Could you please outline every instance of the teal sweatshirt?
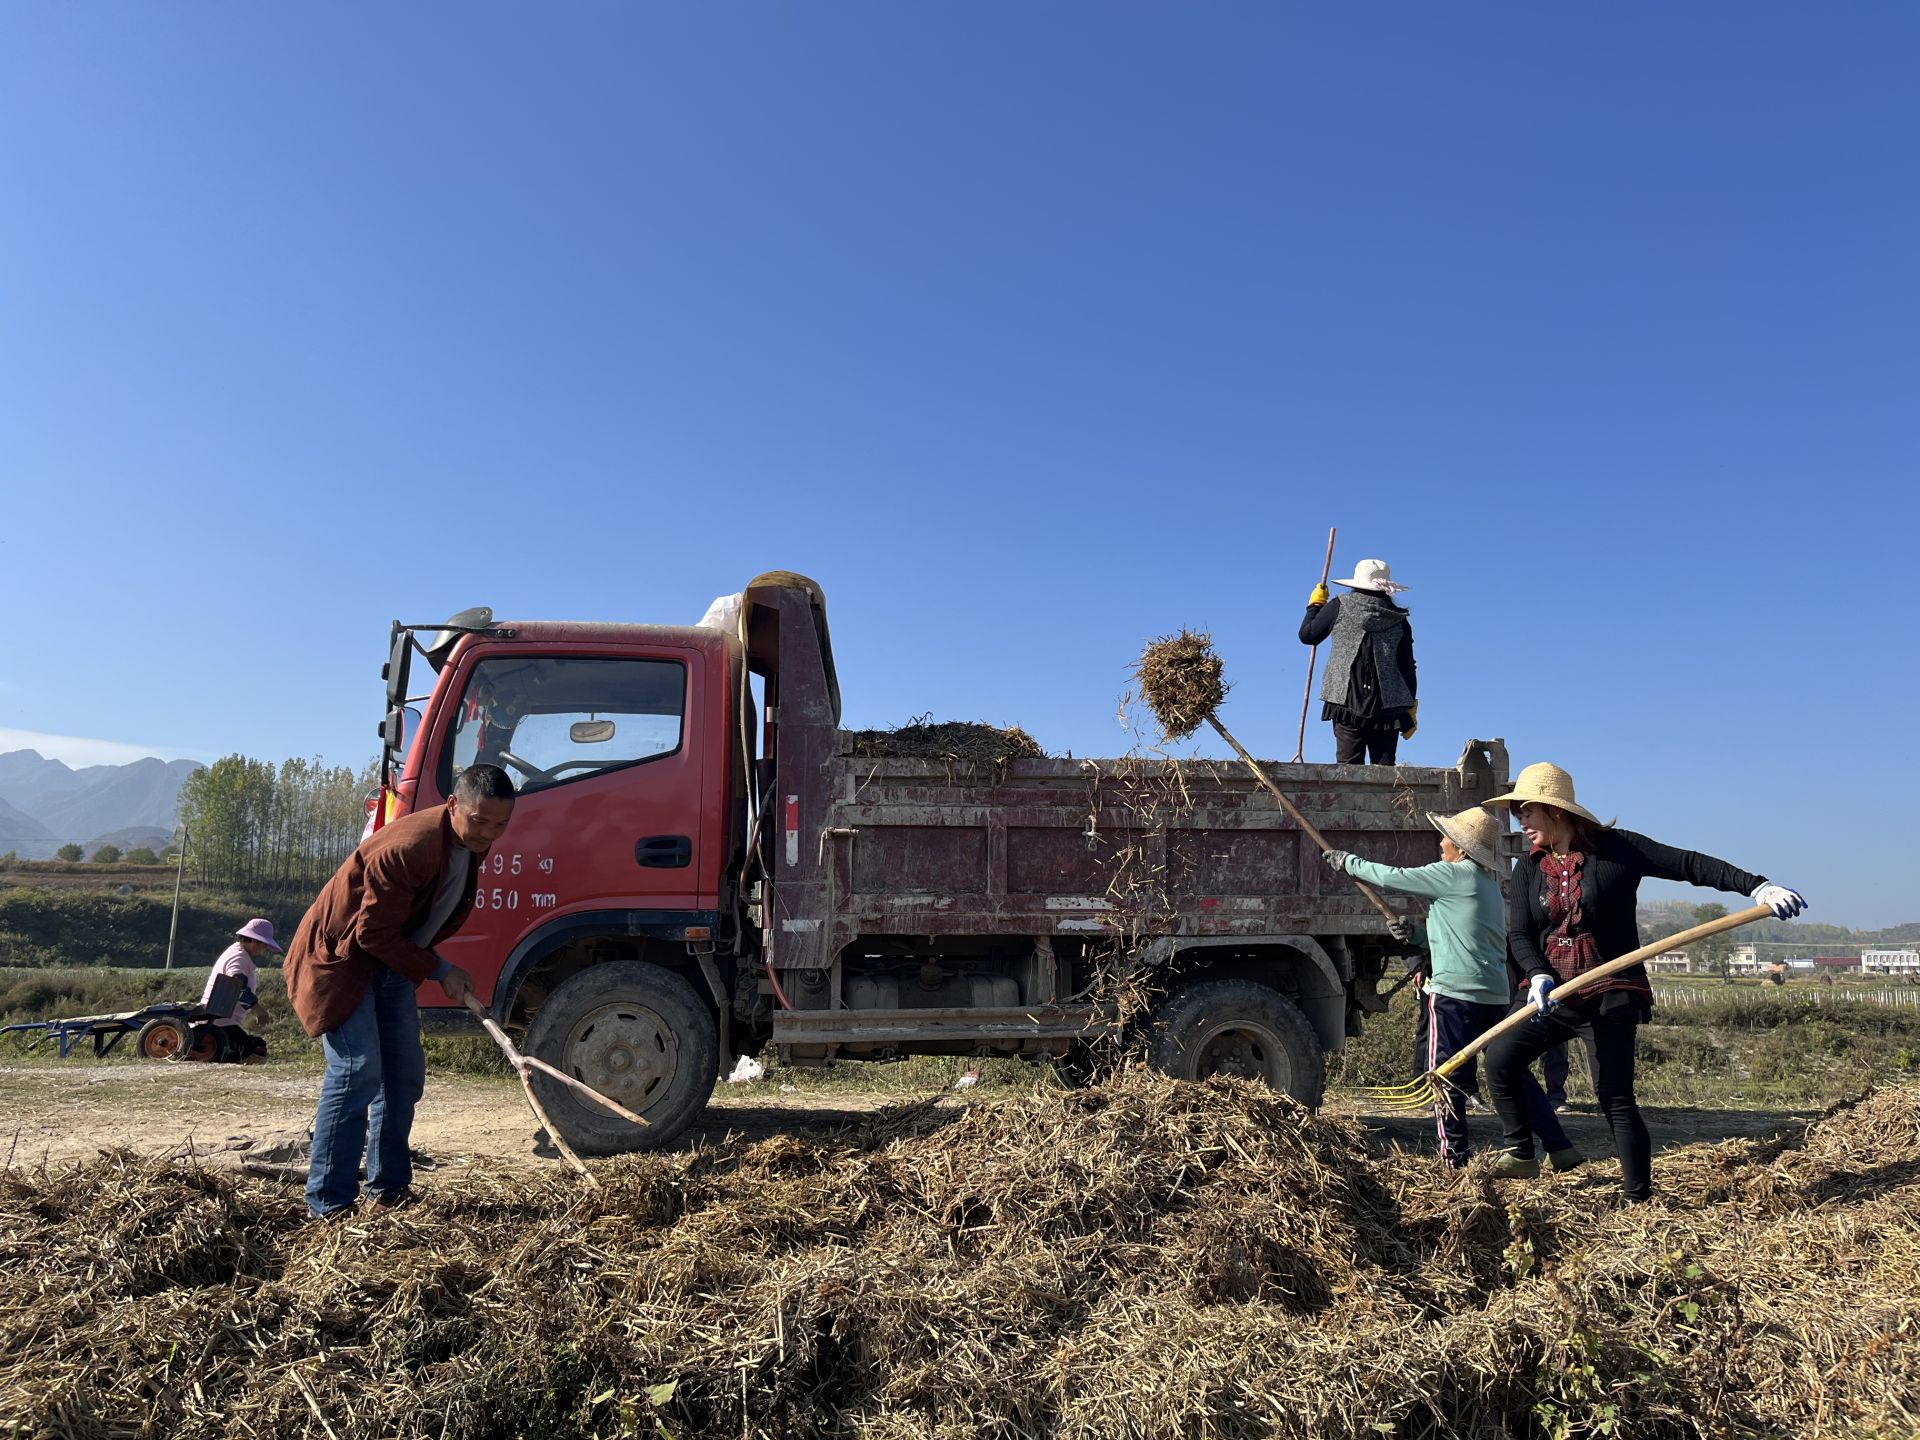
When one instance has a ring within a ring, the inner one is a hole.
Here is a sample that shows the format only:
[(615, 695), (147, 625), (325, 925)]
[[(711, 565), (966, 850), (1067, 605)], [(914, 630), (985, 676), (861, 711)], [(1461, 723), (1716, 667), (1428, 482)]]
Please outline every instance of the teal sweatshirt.
[(1506, 962), (1506, 911), (1497, 880), (1473, 861), (1439, 861), (1416, 868), (1395, 868), (1349, 856), (1346, 873), (1381, 889), (1430, 899), (1426, 928), (1433, 972), (1427, 986), (1439, 994), (1474, 1003), (1505, 1005), (1511, 994)]

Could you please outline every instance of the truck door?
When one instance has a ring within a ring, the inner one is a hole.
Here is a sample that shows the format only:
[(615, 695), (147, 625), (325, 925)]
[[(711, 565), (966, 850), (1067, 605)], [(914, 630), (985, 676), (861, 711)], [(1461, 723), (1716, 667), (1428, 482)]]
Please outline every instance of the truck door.
[(582, 646), (530, 654), (509, 644), (468, 650), (446, 691), (459, 702), (438, 708), (429, 747), (435, 762), (420, 777), (415, 809), (443, 803), (460, 771), (473, 763), (492, 763), (508, 771), (519, 793), (508, 830), (482, 863), (474, 911), (461, 930), (439, 948), (445, 958), (468, 969), (482, 998), (490, 997), (502, 966), (522, 938), (556, 918), (583, 911), (687, 911), (700, 909), (701, 763), (689, 721), (698, 653), (661, 647), (659, 654), (609, 653)]

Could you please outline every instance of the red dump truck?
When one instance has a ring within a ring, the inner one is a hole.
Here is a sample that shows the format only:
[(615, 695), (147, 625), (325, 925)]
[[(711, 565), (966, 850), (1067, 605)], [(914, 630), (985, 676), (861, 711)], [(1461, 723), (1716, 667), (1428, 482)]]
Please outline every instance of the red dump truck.
[[(547, 1082), (541, 1099), (571, 1143), (587, 1154), (666, 1145), (694, 1120), (734, 1057), (772, 1048), (784, 1064), (893, 1059), (918, 1054), (1009, 1056), (1083, 1069), (1096, 1042), (1125, 1027), (1160, 1066), (1190, 1079), (1221, 1072), (1254, 1076), (1313, 1105), (1321, 1098), (1325, 1056), (1357, 1031), (1396, 943), (1353, 885), (1329, 874), (1302, 832), (1238, 762), (877, 757), (861, 754), (845, 731), (822, 590), (803, 576), (781, 572), (760, 577), (698, 626), (496, 621), (483, 609), (431, 625), (394, 624), (387, 676), (385, 816), (442, 804), (462, 766), (489, 761), (511, 772), (520, 792), (509, 831), (484, 861), (473, 916), (441, 951), (475, 978), (477, 996), (537, 1054), (647, 1117), (636, 1129)], [(1282, 787), (1331, 843), (1392, 863), (1425, 863), (1437, 855), (1426, 811), (1452, 812), (1506, 788), (1507, 752), (1499, 740), (1469, 742), (1454, 767), (1275, 766)], [(414, 655), (436, 672), (422, 709), (408, 703)], [(425, 1011), (428, 1025), (471, 1023), (449, 1006)]]

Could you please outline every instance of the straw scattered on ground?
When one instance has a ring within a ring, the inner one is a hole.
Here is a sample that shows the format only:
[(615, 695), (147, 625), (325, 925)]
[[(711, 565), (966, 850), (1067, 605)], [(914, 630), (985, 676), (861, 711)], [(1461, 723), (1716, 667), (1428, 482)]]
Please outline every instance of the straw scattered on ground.
[(1023, 758), (1044, 758), (1047, 752), (1021, 727), (999, 727), (977, 722), (936, 722), (918, 720), (890, 730), (859, 730), (843, 732), (852, 743), (851, 754), (861, 757), (895, 757), (940, 759), (951, 762), (972, 761), (999, 762)]
[(1229, 687), (1223, 682), (1223, 662), (1212, 650), (1210, 635), (1182, 629), (1178, 634), (1157, 639), (1147, 645), (1134, 671), (1140, 689), (1167, 740), (1180, 741), (1193, 733), (1223, 702)]
[(1102, 1087), (940, 1111), (910, 1106), (841, 1137), (778, 1139), (607, 1163), (604, 1192), (585, 1195), (556, 1173), (444, 1182), (408, 1212), (308, 1225), (289, 1189), (180, 1164), (111, 1157), (72, 1173), (11, 1173), (0, 1181), (0, 1408), (28, 1436), (487, 1436), (860, 1437), (1379, 1436), (1912, 1434), (1920, 1411), (1920, 1087), (1878, 1091), (1784, 1140), (1689, 1147), (1657, 1158), (1658, 1202), (1623, 1211), (1611, 1164), (1525, 1184), (1382, 1153), (1360, 1128), (1235, 1081), (1187, 1085), (1132, 1071)]

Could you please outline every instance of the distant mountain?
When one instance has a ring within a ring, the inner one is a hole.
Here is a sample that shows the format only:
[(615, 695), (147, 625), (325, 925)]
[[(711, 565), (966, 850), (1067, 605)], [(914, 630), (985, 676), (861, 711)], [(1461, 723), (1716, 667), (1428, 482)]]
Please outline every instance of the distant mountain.
[(135, 829), (171, 835), (175, 822), (179, 792), (187, 777), (201, 766), (193, 761), (165, 761), (150, 757), (122, 765), (100, 765), (74, 769), (29, 749), (0, 754), (0, 835), (32, 833), (17, 820), (38, 826), (43, 835), (17, 844), (0, 843), (0, 853), (12, 847), (24, 858), (46, 858), (63, 843), (96, 844), (120, 831)]
[(46, 758), (30, 749), (0, 753), (0, 798), (32, 814), (42, 799), (84, 788), (90, 783), (83, 777), (95, 770), (113, 767), (89, 767), (76, 771), (59, 761)]
[(4, 800), (0, 800), (0, 854), (11, 851), (25, 858), (47, 858), (57, 846), (50, 831), (36, 819)]

